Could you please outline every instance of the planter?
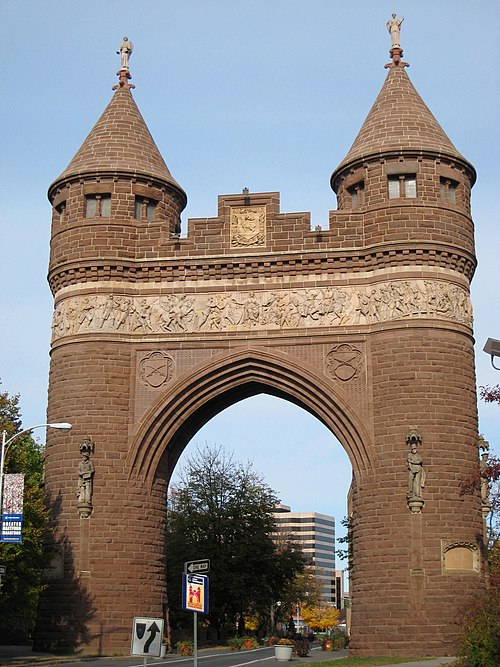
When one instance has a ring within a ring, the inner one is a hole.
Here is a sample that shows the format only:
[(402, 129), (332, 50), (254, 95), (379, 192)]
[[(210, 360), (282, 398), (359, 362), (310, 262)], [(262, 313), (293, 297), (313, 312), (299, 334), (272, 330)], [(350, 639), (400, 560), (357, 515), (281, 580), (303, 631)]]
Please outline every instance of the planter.
[(293, 645), (274, 645), (275, 653), (275, 657), (277, 661), (291, 661), (292, 657), (293, 649)]

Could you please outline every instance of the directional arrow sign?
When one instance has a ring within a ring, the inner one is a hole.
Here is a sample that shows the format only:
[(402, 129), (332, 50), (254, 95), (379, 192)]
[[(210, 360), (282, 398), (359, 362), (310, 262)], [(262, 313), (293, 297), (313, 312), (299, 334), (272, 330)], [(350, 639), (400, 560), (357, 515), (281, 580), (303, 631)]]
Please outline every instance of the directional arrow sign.
[(140, 656), (160, 657), (163, 632), (163, 619), (135, 617), (133, 623), (131, 647), (131, 655)]
[(185, 562), (184, 569), (185, 574), (207, 574), (210, 569), (210, 559), (200, 559), (202, 560), (191, 561)]

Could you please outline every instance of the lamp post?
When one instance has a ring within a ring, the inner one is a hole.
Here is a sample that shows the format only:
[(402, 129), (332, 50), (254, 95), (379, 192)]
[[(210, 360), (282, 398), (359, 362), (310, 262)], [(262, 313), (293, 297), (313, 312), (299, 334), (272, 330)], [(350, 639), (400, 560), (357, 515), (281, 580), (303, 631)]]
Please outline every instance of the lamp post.
[(63, 423), (49, 423), (32, 426), (17, 433), (7, 440), (6, 438), (7, 432), (3, 429), (2, 436), (2, 440), (0, 460), (0, 516), (3, 512), (3, 485), (4, 467), (5, 457), (12, 442), (18, 437), (28, 432), (38, 428), (46, 428), (48, 427), (63, 430), (69, 430), (73, 427), (71, 424), (62, 422)]

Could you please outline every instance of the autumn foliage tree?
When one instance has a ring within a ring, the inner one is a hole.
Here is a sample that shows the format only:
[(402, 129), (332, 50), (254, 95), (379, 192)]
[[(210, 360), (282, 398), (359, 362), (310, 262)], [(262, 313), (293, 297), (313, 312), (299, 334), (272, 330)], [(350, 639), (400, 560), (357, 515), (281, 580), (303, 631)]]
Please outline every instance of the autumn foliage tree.
[[(495, 456), (484, 454), (481, 464), (474, 474), (460, 483), (460, 495), (477, 495), (483, 498), (483, 507), (489, 508), (486, 525), (486, 538), (490, 573), (488, 590), (480, 594), (474, 604), (461, 611), (461, 625), (463, 629), (462, 645), (460, 651), (463, 660), (462, 664), (468, 667), (495, 667), (500, 664), (500, 463), (500, 459)], [(480, 396), (485, 402), (500, 403), (500, 384), (493, 387), (480, 387)], [(487, 490), (487, 499), (483, 497)]]
[(314, 605), (304, 605), (301, 610), (302, 614), (302, 618), (305, 625), (314, 630), (321, 631), (329, 630), (337, 625), (338, 625), (340, 613), (337, 609), (330, 604), (323, 602), (319, 602)]

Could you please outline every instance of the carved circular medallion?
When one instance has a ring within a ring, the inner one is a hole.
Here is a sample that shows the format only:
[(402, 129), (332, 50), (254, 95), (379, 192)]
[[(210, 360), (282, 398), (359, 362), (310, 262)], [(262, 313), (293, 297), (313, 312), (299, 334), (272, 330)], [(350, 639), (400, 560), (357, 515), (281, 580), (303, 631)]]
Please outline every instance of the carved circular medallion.
[(342, 381), (348, 381), (359, 375), (362, 365), (362, 354), (360, 350), (348, 344), (339, 344), (330, 351), (327, 356), (327, 367), (330, 374)]
[(158, 388), (170, 380), (172, 376), (174, 362), (171, 356), (161, 351), (157, 351), (150, 354), (139, 363), (139, 376), (142, 382), (147, 386)]

